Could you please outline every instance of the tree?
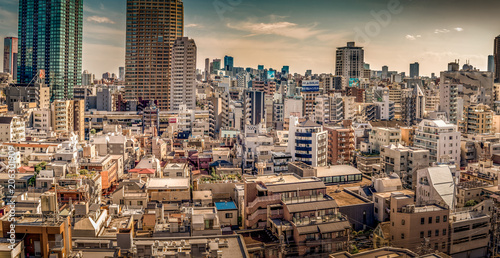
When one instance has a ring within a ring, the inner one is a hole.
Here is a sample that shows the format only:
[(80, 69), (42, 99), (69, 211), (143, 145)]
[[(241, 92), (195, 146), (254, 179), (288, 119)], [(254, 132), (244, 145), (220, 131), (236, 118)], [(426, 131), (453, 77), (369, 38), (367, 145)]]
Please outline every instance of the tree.
[(465, 203), (465, 207), (469, 207), (474, 206), (478, 203), (474, 200), (470, 200)]
[(95, 129), (91, 129), (90, 132), (90, 134), (95, 135), (96, 134), (96, 130)]

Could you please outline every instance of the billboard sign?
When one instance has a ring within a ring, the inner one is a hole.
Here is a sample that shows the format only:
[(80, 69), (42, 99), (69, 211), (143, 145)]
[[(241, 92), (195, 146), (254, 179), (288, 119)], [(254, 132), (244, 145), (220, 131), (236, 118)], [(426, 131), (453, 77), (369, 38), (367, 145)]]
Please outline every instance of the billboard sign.
[(358, 78), (350, 78), (349, 81), (349, 87), (359, 87), (360, 82)]
[(319, 91), (319, 80), (306, 80), (302, 81), (302, 92), (314, 92)]
[(273, 71), (269, 70), (267, 73), (267, 79), (270, 80), (274, 80), (276, 76), (276, 71), (272, 70)]

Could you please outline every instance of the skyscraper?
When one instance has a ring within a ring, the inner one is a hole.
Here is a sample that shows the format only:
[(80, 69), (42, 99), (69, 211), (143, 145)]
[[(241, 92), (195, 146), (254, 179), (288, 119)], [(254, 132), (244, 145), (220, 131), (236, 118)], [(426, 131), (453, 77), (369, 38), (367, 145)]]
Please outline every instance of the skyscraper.
[(221, 60), (219, 59), (213, 59), (212, 64), (211, 74), (217, 74), (217, 71), (221, 69)]
[(181, 0), (127, 0), (127, 18), (125, 78), (126, 84), (126, 98), (130, 100), (156, 100), (158, 108), (166, 110), (170, 108), (170, 88), (171, 76), (170, 72), (171, 58), (171, 48), (177, 38), (183, 36), (184, 24), (184, 8)]
[(410, 64), (410, 77), (413, 78), (419, 77), (419, 63), (417, 62)]
[(494, 78), (495, 82), (500, 82), (500, 35), (496, 37), (494, 43), (494, 57), (495, 63), (494, 61), (495, 67), (495, 71)]
[(51, 88), (51, 100), (58, 99), (73, 99), (73, 87), (81, 85), (82, 59), (82, 38), (83, 16), (83, 0), (19, 0), (19, 46), (17, 83), (29, 83), (42, 70), (41, 75), (45, 75), (45, 83)]
[(227, 56), (227, 54), (224, 58), (224, 69), (227, 71), (232, 71), (234, 66), (234, 58), (231, 56)]
[(493, 72), (491, 73), (495, 72), (495, 60), (493, 55), (489, 55), (488, 58), (488, 72)]
[(257, 125), (265, 122), (265, 93), (260, 91), (252, 90), (245, 90), (244, 95), (244, 120), (245, 124), (252, 125)]
[(209, 76), (210, 72), (210, 59), (208, 58), (206, 58), (205, 61), (204, 77), (204, 80), (207, 81), (208, 81)]
[(343, 76), (344, 80), (348, 81), (352, 78), (358, 79), (362, 77), (364, 66), (364, 51), (362, 47), (356, 47), (354, 42), (348, 42), (346, 46), (337, 48), (336, 55), (336, 76)]
[(17, 78), (17, 67), (18, 45), (18, 38), (12, 37), (6, 37), (4, 40), (4, 64), (3, 62), (4, 68), (3, 72), (11, 74), (13, 79), (16, 80)]
[(170, 104), (171, 110), (179, 110), (180, 105), (186, 105), (187, 109), (192, 110), (196, 109), (196, 59), (197, 49), (194, 40), (186, 37), (183, 37), (176, 40), (172, 48), (171, 82), (171, 88), (170, 92), (171, 100)]
[(381, 79), (387, 79), (388, 77), (388, 66), (383, 66), (382, 68), (382, 72)]
[(124, 81), (125, 77), (125, 67), (119, 67), (119, 81)]

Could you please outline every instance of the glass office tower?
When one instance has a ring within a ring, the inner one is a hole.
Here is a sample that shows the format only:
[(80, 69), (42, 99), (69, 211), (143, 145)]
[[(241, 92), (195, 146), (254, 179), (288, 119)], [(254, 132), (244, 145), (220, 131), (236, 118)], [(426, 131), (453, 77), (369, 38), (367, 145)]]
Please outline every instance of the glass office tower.
[(51, 101), (58, 99), (73, 99), (73, 87), (81, 85), (82, 59), (82, 38), (83, 16), (83, 0), (19, 0), (19, 29), (18, 33), (19, 39), (18, 70), (18, 83), (30, 83), (38, 74), (44, 75), (45, 83), (51, 88)]

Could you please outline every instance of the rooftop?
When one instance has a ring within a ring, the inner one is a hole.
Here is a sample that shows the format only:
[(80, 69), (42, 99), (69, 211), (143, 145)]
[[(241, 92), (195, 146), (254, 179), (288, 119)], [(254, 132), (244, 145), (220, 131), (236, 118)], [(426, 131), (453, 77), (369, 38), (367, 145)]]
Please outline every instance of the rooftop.
[(356, 195), (344, 190), (337, 192), (336, 193), (335, 191), (327, 193), (335, 200), (339, 207), (354, 205), (369, 203), (365, 200)]
[(230, 201), (232, 202), (216, 202), (214, 203), (216, 208), (220, 211), (223, 210), (236, 210), (237, 208), (234, 202)]
[(348, 165), (336, 165), (334, 166), (320, 167), (316, 167), (317, 173), (316, 177), (317, 176), (318, 178), (331, 176), (350, 175), (362, 174), (363, 173), (356, 168), (352, 166)]
[(147, 189), (188, 189), (190, 186), (189, 178), (150, 178), (148, 182), (147, 183)]
[(312, 182), (317, 181), (317, 179), (309, 178), (301, 178), (298, 176), (294, 174), (284, 174), (280, 175), (265, 175), (249, 176), (245, 175), (245, 181), (250, 182), (261, 182), (267, 185), (274, 184), (287, 184), (291, 183)]

